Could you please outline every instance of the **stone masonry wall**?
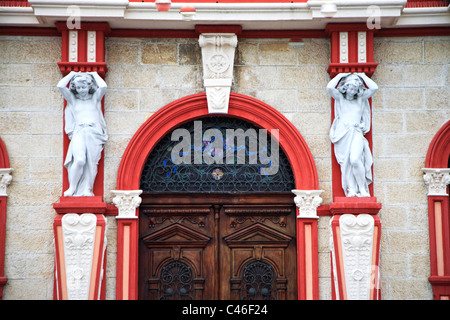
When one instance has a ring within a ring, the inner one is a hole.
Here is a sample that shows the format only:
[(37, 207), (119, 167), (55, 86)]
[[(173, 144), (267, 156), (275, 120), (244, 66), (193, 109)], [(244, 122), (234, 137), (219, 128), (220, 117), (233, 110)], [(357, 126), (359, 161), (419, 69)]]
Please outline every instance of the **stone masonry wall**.
[[(432, 299), (432, 291), (427, 279), (429, 275), (429, 254), (426, 192), (421, 173), (429, 143), (437, 131), (450, 117), (450, 82), (449, 65), (450, 37), (417, 37), (413, 38), (375, 38), (375, 59), (379, 65), (373, 77), (380, 87), (373, 99), (373, 122), (375, 195), (383, 205), (380, 215), (382, 222), (381, 276), (383, 299)], [(0, 136), (7, 146), (13, 171), (13, 181), (9, 187), (5, 274), (8, 278), (3, 299), (53, 299), (53, 221), (55, 214), (52, 205), (62, 193), (62, 98), (55, 87), (61, 76), (55, 62), (60, 61), (60, 38), (42, 37), (0, 37)], [(106, 78), (108, 88), (105, 99), (105, 114), (110, 138), (105, 148), (105, 201), (111, 203), (112, 196), (109, 191), (115, 189), (118, 166), (126, 146), (138, 128), (157, 110), (176, 99), (203, 91), (201, 54), (197, 39), (163, 39), (107, 38), (106, 45), (108, 72)], [(306, 39), (303, 47), (291, 48), (285, 39), (239, 39), (235, 61), (233, 91), (260, 99), (283, 113), (297, 128), (311, 149), (318, 171), (320, 189), (324, 190), (324, 204), (331, 203), (331, 147), (328, 137), (331, 113), (330, 99), (325, 90), (329, 77), (326, 71), (329, 60), (329, 39)], [(321, 299), (331, 299), (328, 216), (319, 219), (319, 268)], [(114, 217), (108, 217), (107, 299), (115, 299), (116, 222)]]

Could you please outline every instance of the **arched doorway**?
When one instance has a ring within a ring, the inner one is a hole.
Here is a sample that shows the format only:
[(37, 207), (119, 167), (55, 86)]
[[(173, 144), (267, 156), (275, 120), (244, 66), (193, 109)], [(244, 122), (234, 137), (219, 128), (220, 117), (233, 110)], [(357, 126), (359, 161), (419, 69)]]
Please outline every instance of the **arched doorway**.
[[(177, 100), (163, 108), (146, 121), (135, 134), (124, 153), (118, 174), (117, 190), (137, 190), (141, 188), (141, 180), (147, 160), (160, 141), (175, 129), (191, 121), (211, 116), (208, 112), (206, 95), (202, 93)], [(282, 115), (271, 107), (256, 99), (231, 92), (227, 117), (237, 119), (269, 132), (273, 129), (277, 129), (279, 146), (286, 158), (292, 172), (294, 188), (302, 190), (317, 190), (318, 184), (316, 168), (310, 151), (297, 129)], [(142, 217), (136, 208), (136, 217), (120, 220), (118, 226), (117, 299), (138, 299), (139, 278), (139, 226), (147, 223), (139, 223)], [(194, 273), (196, 266), (190, 261), (173, 258), (181, 256), (180, 246), (182, 238), (197, 239), (194, 246), (205, 248), (211, 241), (210, 233), (197, 234), (191, 224), (188, 229), (181, 225), (175, 225), (156, 235), (150, 234), (145, 240), (149, 247), (157, 247), (157, 240), (173, 236), (181, 241), (170, 250), (170, 258), (159, 264), (158, 275), (175, 270), (189, 270)], [(299, 255), (304, 245), (295, 247), (295, 239), (299, 228), (291, 235), (287, 232), (281, 232), (273, 225), (269, 227), (258, 224), (247, 230), (247, 234), (262, 234), (279, 238), (274, 242), (279, 253), (281, 243), (293, 243), (296, 254), (298, 295), (306, 290), (311, 290), (311, 283), (316, 283), (318, 276), (314, 266), (306, 268), (299, 261), (305, 261)], [(243, 197), (231, 197), (213, 200), (211, 195), (203, 194), (198, 197), (178, 197), (177, 203), (171, 200), (173, 205), (196, 205), (204, 212), (213, 210), (214, 214), (209, 216), (215, 218), (226, 205), (234, 204)], [(242, 283), (243, 270), (251, 270), (261, 255), (261, 251), (257, 252), (259, 246), (256, 244), (251, 254), (256, 259), (247, 259), (239, 268)], [(226, 237), (230, 234), (220, 233), (219, 237), (233, 246), (242, 247), (242, 237)], [(246, 198), (243, 205), (264, 205), (264, 199), (269, 201), (268, 205), (274, 205), (273, 200), (260, 195), (258, 200)], [(296, 210), (293, 206), (293, 196), (286, 192), (284, 197), (277, 197), (281, 205), (287, 205)], [(162, 204), (152, 198), (143, 196), (142, 207)], [(278, 266), (263, 260), (259, 267), (272, 272)], [(225, 298), (228, 296), (215, 292), (209, 298)], [(209, 222), (216, 229), (223, 231), (222, 225)], [(200, 276), (194, 286), (201, 287), (202, 280)], [(305, 277), (309, 279), (308, 286), (299, 280)], [(283, 277), (278, 274), (276, 279), (283, 283)], [(149, 215), (147, 226), (153, 223)], [(295, 214), (290, 214), (291, 218), (295, 220)], [(158, 283), (159, 279), (153, 279), (153, 283)], [(216, 276), (213, 281), (221, 281)], [(210, 249), (212, 257), (215, 251)], [(317, 267), (317, 260), (312, 264)], [(207, 204), (209, 208), (200, 207)], [(318, 234), (313, 231), (311, 235)], [(128, 239), (122, 242), (122, 238)]]
[(218, 115), (199, 118), (183, 124), (161, 139), (151, 152), (144, 166), (140, 185), (142, 201), (139, 212), (139, 299), (170, 300), (202, 300), (209, 299), (230, 300), (297, 299), (296, 262), (296, 229), (294, 195), (292, 191), (295, 187), (293, 174), (287, 157), (278, 146), (278, 141), (266, 131), (240, 119)]

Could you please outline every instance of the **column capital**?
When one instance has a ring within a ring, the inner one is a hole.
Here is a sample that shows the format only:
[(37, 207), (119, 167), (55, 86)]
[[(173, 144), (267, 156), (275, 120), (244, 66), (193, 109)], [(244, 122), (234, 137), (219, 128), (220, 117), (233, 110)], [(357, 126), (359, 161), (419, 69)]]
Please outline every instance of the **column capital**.
[(116, 196), (112, 199), (114, 204), (118, 209), (118, 214), (117, 219), (136, 219), (138, 218), (135, 213), (136, 208), (140, 205), (142, 200), (140, 196), (143, 190), (112, 190), (111, 192)]
[(447, 190), (447, 186), (450, 182), (450, 168), (421, 168), (424, 173), (423, 178), (428, 190), (427, 196), (448, 196)]
[(11, 168), (1, 168), (0, 171), (0, 196), (7, 196), (7, 189), (12, 180), (11, 172), (14, 170)]
[(291, 190), (296, 195), (294, 201), (296, 205), (299, 209), (299, 214), (296, 218), (318, 218), (317, 213), (317, 207), (320, 206), (323, 200), (320, 196), (323, 192), (323, 190)]

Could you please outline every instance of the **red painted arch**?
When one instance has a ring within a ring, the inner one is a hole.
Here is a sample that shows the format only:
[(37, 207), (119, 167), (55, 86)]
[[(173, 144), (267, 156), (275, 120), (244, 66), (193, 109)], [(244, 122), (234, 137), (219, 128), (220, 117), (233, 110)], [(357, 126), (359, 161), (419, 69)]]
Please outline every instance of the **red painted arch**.
[[(162, 108), (146, 121), (138, 130), (129, 143), (125, 151), (118, 171), (117, 190), (135, 190), (139, 189), (142, 170), (148, 156), (159, 140), (179, 125), (191, 120), (208, 116), (206, 93), (201, 93), (188, 96), (175, 101)], [(279, 129), (279, 144), (288, 158), (294, 174), (296, 189), (307, 190), (318, 190), (318, 177), (313, 157), (306, 143), (294, 125), (279, 112), (270, 106), (254, 98), (231, 92), (227, 116), (240, 118), (266, 130)]]
[(448, 168), (448, 163), (450, 156), (450, 121), (447, 121), (436, 134), (431, 142), (427, 153), (426, 158), (425, 164), (426, 168)]

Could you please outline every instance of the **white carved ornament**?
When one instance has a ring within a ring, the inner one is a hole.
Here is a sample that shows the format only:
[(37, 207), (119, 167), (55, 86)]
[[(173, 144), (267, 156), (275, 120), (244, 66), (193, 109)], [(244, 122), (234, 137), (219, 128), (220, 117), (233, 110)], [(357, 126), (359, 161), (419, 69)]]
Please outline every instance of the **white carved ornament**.
[(116, 196), (112, 199), (114, 204), (118, 209), (118, 214), (117, 218), (120, 219), (126, 218), (131, 219), (137, 219), (136, 212), (136, 208), (140, 205), (142, 200), (140, 196), (139, 196), (142, 192), (142, 190), (112, 190), (111, 192)]
[(351, 214), (345, 214), (340, 217), (339, 222), (341, 232), (342, 254), (344, 263), (345, 283), (347, 291), (347, 300), (368, 300), (370, 296), (372, 269), (372, 254), (373, 246), (374, 220), (372, 216), (367, 214), (361, 214), (356, 216)]
[(202, 50), (203, 72), (204, 85), (206, 89), (209, 113), (227, 113), (230, 93), (233, 75), (233, 70), (235, 50), (237, 43), (237, 35), (230, 33), (209, 33), (207, 34), (201, 34), (199, 38), (199, 44)]
[(67, 280), (67, 291), (69, 300), (87, 300), (89, 297), (89, 292), (94, 246), (97, 217), (93, 214), (87, 213), (82, 215), (74, 214), (65, 214), (62, 220), (62, 227), (64, 243), (64, 252)]
[(320, 195), (324, 190), (291, 190), (297, 196), (293, 198), (296, 205), (299, 209), (299, 214), (296, 218), (318, 218), (317, 213), (317, 207), (319, 207), (323, 201)]
[(5, 168), (7, 169), (0, 169), (0, 196), (7, 196), (7, 189), (12, 180), (12, 177), (10, 173), (14, 170), (10, 168)]
[(448, 196), (447, 190), (447, 186), (450, 182), (450, 168), (424, 168), (421, 170), (425, 173), (423, 177), (425, 183), (428, 189), (428, 196)]

